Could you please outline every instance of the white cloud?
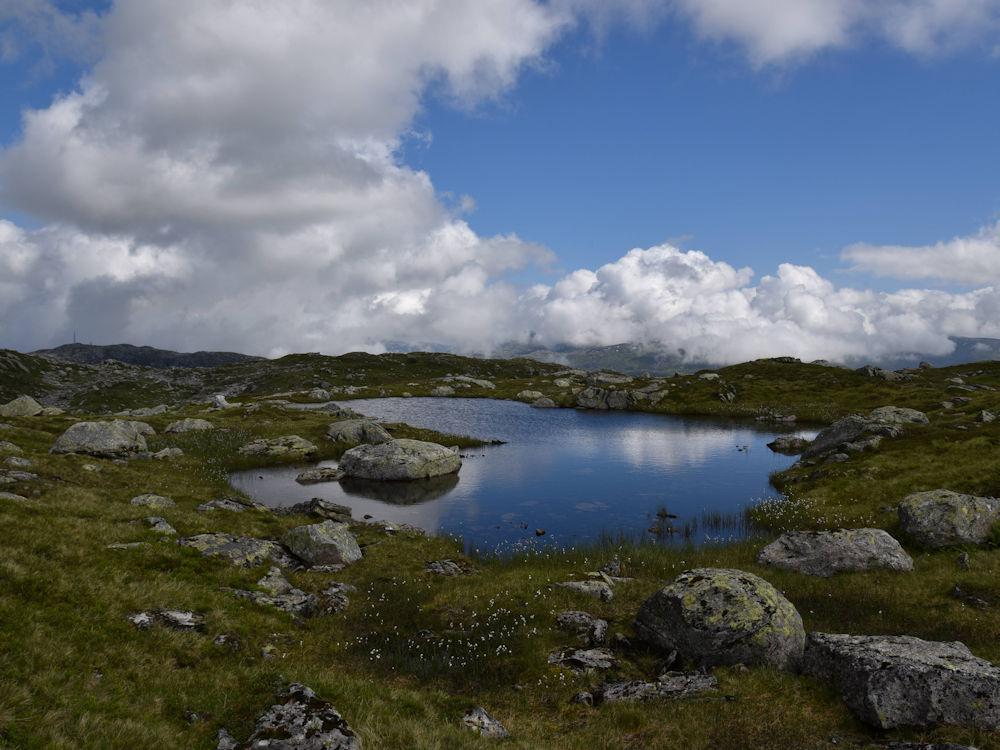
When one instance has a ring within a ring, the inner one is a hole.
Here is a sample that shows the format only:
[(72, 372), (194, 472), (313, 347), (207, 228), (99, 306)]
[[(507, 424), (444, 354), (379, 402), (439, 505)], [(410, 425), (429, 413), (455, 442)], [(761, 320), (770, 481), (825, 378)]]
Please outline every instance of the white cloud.
[(862, 271), (886, 277), (910, 280), (916, 279), (945, 281), (976, 285), (981, 284), (1000, 284), (1000, 222), (982, 229), (976, 234), (924, 246), (908, 246), (856, 244), (845, 249), (841, 257), (852, 266), (853, 270)]

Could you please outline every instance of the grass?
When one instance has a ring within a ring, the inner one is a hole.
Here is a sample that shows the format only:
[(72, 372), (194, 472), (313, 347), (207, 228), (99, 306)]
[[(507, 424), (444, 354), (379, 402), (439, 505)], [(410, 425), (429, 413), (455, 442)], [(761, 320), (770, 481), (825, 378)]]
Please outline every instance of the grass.
[[(248, 465), (235, 451), (250, 439), (295, 433), (316, 443), (324, 459), (344, 450), (323, 438), (329, 415), (264, 406), (251, 416), (238, 409), (204, 415), (197, 406), (145, 419), (159, 431), (150, 447), (181, 446), (186, 454), (177, 460), (116, 462), (46, 452), (71, 417), (4, 419), (14, 427), (0, 435), (22, 447), (41, 479), (17, 486), (29, 503), (0, 502), (0, 748), (213, 748), (220, 726), (244, 738), (281, 683), (307, 683), (340, 710), (368, 748), (464, 749), (499, 746), (459, 727), (463, 712), (482, 704), (512, 731), (504, 748), (829, 748), (834, 737), (852, 748), (906, 738), (1000, 748), (1000, 736), (956, 728), (877, 733), (855, 721), (834, 691), (808, 678), (766, 670), (716, 669), (721, 691), (710, 699), (594, 708), (569, 703), (572, 695), (599, 682), (546, 664), (547, 654), (574, 641), (554, 627), (556, 611), (582, 608), (609, 620), (612, 632), (631, 637), (631, 621), (644, 598), (683, 570), (699, 566), (737, 567), (766, 577), (798, 607), (809, 631), (906, 634), (937, 640), (961, 640), (981, 657), (1000, 662), (1000, 618), (950, 596), (954, 584), (990, 602), (1000, 601), (1000, 550), (970, 548), (970, 569), (959, 568), (956, 549), (927, 553), (912, 549), (916, 570), (906, 575), (883, 572), (816, 579), (756, 565), (760, 542), (689, 548), (606, 542), (587, 549), (533, 552), (509, 559), (465, 557), (456, 541), (358, 526), (356, 532), (366, 557), (341, 573), (292, 572), (292, 584), (317, 593), (336, 579), (358, 587), (345, 612), (303, 620), (235, 598), (224, 588), (251, 588), (267, 569), (242, 570), (157, 538), (142, 521), (151, 512), (127, 502), (142, 491), (170, 495), (178, 504), (161, 514), (184, 536), (213, 530), (273, 539), (309, 519), (261, 512), (204, 514), (195, 506), (232, 491), (226, 473)], [(941, 487), (1000, 495), (1000, 426), (975, 422), (978, 409), (1000, 409), (1000, 391), (975, 391), (969, 405), (947, 411), (939, 406), (957, 372), (987, 371), (967, 381), (1000, 386), (1000, 372), (988, 365), (927, 372), (908, 383), (887, 383), (820, 366), (762, 362), (720, 370), (724, 382), (737, 384), (738, 401), (725, 405), (716, 398), (720, 385), (688, 376), (666, 380), (672, 393), (656, 410), (747, 416), (771, 409), (822, 420), (891, 403), (930, 410), (931, 423), (843, 464), (798, 468), (774, 477), (791, 499), (755, 508), (751, 519), (774, 530), (867, 524), (895, 530), (891, 506), (909, 491)], [(617, 554), (634, 581), (618, 585), (612, 602), (589, 600), (551, 584), (584, 575)], [(205, 632), (137, 631), (125, 619), (132, 611), (165, 607), (194, 609), (206, 615)], [(557, 397), (550, 370), (526, 375), (515, 362), (505, 379), (481, 364), (478, 376), (496, 378), (496, 392), (469, 395), (512, 396), (528, 386)], [(655, 675), (658, 656), (635, 644), (620, 651), (622, 679)], [(378, 388), (428, 392), (436, 383), (404, 361)], [(180, 416), (206, 416), (220, 426), (213, 432), (166, 436), (162, 428)], [(476, 573), (456, 579), (425, 574), (426, 561), (445, 557), (465, 561)], [(285, 363), (309, 373), (304, 381), (274, 383), (276, 391), (312, 387), (312, 354)], [(476, 442), (393, 425), (393, 434), (471, 446)], [(212, 645), (220, 632), (235, 635), (239, 649)], [(148, 547), (108, 550), (111, 542), (148, 542)], [(367, 354), (344, 367), (345, 374), (367, 366)], [(743, 520), (707, 517), (701, 523), (723, 526)]]

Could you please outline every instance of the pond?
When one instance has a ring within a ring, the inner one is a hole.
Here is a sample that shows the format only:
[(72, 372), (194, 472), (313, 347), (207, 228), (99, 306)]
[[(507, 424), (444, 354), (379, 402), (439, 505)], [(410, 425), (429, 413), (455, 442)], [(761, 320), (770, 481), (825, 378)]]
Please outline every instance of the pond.
[[(336, 482), (301, 486), (294, 481), (302, 465), (237, 472), (230, 477), (233, 486), (268, 506), (285, 506), (319, 496), (351, 507), (355, 518), (366, 517), (416, 526), (430, 533), (460, 536), (467, 550), (505, 554), (530, 546), (588, 544), (604, 538), (650, 539), (667, 544), (695, 544), (746, 538), (756, 532), (746, 520), (745, 509), (762, 498), (779, 496), (769, 482), (769, 473), (787, 468), (795, 459), (770, 452), (765, 444), (790, 428), (744, 421), (698, 419), (639, 413), (586, 411), (571, 409), (535, 409), (523, 403), (488, 399), (432, 398), (387, 398), (345, 402), (354, 410), (382, 420), (407, 423), (444, 432), (508, 441), (503, 445), (463, 450), (463, 467), (457, 476), (403, 483)], [(792, 429), (809, 438), (814, 433)], [(318, 465), (337, 465), (333, 460)]]

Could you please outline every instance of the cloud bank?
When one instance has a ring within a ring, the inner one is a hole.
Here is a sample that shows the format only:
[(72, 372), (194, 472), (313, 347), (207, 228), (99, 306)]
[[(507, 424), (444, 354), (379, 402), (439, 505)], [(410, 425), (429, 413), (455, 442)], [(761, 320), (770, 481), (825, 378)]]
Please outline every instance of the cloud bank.
[[(961, 294), (912, 290), (889, 294), (836, 287), (808, 267), (786, 265), (756, 281), (753, 272), (667, 245), (633, 251), (600, 269), (572, 271), (550, 285), (523, 288), (510, 281), (511, 271), (552, 263), (551, 252), (514, 234), (483, 237), (435, 190), (430, 176), (401, 162), (398, 149), (428, 91), (469, 107), (507, 94), (527, 67), (543, 64), (547, 49), (579, 24), (652, 24), (680, 13), (706, 37), (738, 41), (758, 65), (847, 44), (874, 29), (895, 45), (923, 53), (959, 43), (980, 43), (997, 14), (996, 2), (889, 2), (877, 18), (850, 0), (752, 3), (733, 0), (593, 3), (588, 0), (411, 0), (405, 4), (323, 0), (294, 0), (280, 4), (191, 0), (118, 0), (104, 17), (61, 26), (41, 0), (16, 0), (21, 18), (86, 35), (101, 50), (77, 89), (25, 114), (21, 138), (0, 152), (0, 202), (43, 223), (30, 230), (0, 218), (0, 345), (27, 349), (65, 342), (75, 331), (82, 340), (147, 343), (177, 349), (223, 348), (270, 355), (294, 351), (380, 350), (390, 341), (436, 342), (461, 351), (486, 351), (507, 341), (590, 344), (656, 340), (687, 349), (696, 358), (722, 362), (776, 354), (836, 358), (903, 351), (948, 352), (947, 335), (1000, 335), (998, 294), (991, 286)], [(907, 254), (938, 253), (937, 249), (855, 247), (844, 256), (858, 268), (899, 276)], [(979, 283), (977, 265), (964, 275), (937, 277)], [(989, 266), (989, 230), (984, 230), (986, 250), (970, 252)]]

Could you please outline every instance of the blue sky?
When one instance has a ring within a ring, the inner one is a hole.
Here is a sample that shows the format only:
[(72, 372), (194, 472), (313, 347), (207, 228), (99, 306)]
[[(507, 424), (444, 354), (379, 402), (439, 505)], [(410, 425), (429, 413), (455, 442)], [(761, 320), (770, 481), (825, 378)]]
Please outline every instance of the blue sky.
[(0, 286), (0, 345), (27, 348), (58, 344), (80, 328), (88, 339), (277, 354), (293, 350), (379, 350), (392, 340), (485, 352), (507, 343), (598, 345), (637, 341), (686, 350), (716, 362), (778, 353), (832, 359), (948, 350), (950, 335), (1000, 335), (1000, 0), (475, 0), (412, 0), (406, 4), (299, 0), (273, 5), (240, 0), (8, 0), (0, 8)]

